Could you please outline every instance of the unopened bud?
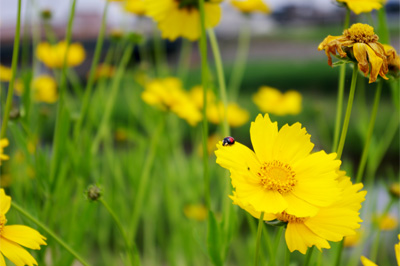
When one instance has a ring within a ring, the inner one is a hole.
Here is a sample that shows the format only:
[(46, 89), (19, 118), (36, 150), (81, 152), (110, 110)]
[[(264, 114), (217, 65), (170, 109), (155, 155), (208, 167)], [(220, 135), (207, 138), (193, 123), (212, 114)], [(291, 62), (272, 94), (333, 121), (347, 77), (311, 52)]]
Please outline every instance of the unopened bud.
[(90, 185), (85, 193), (85, 194), (89, 200), (94, 201), (96, 201), (101, 197), (102, 193), (101, 189), (98, 186), (94, 185)]

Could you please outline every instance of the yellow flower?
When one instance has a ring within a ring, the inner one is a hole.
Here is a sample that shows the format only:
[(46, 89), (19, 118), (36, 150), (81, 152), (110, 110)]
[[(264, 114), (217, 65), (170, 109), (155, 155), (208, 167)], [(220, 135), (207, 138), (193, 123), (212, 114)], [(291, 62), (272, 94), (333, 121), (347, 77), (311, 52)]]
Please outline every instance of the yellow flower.
[[(246, 110), (241, 108), (238, 104), (234, 103), (229, 103), (226, 110), (227, 114), (227, 118), (228, 124), (232, 127), (239, 127), (246, 123), (249, 119), (249, 112)], [(211, 123), (216, 124), (220, 124), (224, 117), (224, 106), (222, 102), (220, 102), (216, 104), (212, 104), (207, 107), (207, 118)]]
[(198, 221), (203, 221), (207, 218), (208, 214), (207, 208), (202, 204), (197, 204), (195, 205), (188, 205), (184, 207), (184, 213), (187, 218)]
[(367, 258), (363, 256), (360, 257), (362, 258), (360, 258), (363, 265), (364, 266), (379, 266)]
[(262, 112), (270, 113), (281, 116), (289, 114), (295, 115), (300, 113), (302, 108), (302, 97), (300, 93), (292, 90), (282, 93), (278, 90), (274, 88), (266, 86), (263, 86), (252, 97), (253, 101), (258, 107)]
[(164, 110), (170, 110), (176, 114), (181, 118), (187, 121), (190, 125), (194, 126), (202, 120), (202, 116), (200, 111), (199, 111), (186, 92), (182, 87), (182, 83), (179, 79), (170, 77), (171, 78), (157, 79), (152, 81), (147, 84), (141, 96), (146, 103), (150, 105), (157, 106)]
[(394, 183), (390, 186), (389, 191), (391, 195), (395, 197), (400, 198), (400, 183), (398, 182), (396, 183)]
[[(362, 221), (359, 216), (359, 211), (361, 204), (365, 199), (366, 191), (359, 191), (363, 186), (361, 183), (352, 185), (349, 177), (339, 180), (339, 186), (342, 190), (340, 195), (335, 199), (337, 201), (326, 207), (322, 207), (314, 216), (308, 217), (299, 217), (295, 215), (289, 215), (286, 211), (276, 214), (267, 213), (263, 216), (265, 221), (271, 221), (276, 219), (287, 224), (285, 235), (285, 239), (288, 247), (291, 252), (295, 250), (305, 254), (308, 247), (315, 245), (321, 252), (321, 248), (330, 249), (329, 241), (336, 242), (342, 240), (344, 236), (355, 235), (355, 229), (359, 228)], [(256, 218), (259, 218), (261, 213), (257, 211), (250, 205), (244, 204), (235, 194), (231, 197), (235, 203), (247, 211)], [(274, 204), (270, 200), (270, 204)]]
[(97, 80), (101, 78), (110, 78), (114, 76), (115, 72), (115, 68), (114, 66), (103, 63), (97, 66), (95, 73), (95, 79)]
[(12, 71), (11, 68), (4, 66), (0, 64), (0, 81), (2, 81), (7, 82), (11, 80)]
[(336, 159), (336, 153), (327, 154), (323, 151), (311, 153), (314, 145), (310, 140), (310, 136), (299, 122), (291, 126), (286, 124), (278, 131), (277, 122), (272, 123), (267, 113), (264, 117), (260, 114), (251, 125), (250, 134), (254, 152), (237, 141), (232, 145), (222, 146), (222, 141), (217, 144), (218, 149), (215, 153), (217, 157), (217, 163), (231, 172), (232, 185), (236, 190), (236, 196), (242, 204), (252, 206), (257, 212), (272, 213), (280, 213), (284, 211), (289, 215), (300, 217), (315, 216), (320, 208), (329, 206), (339, 197), (340, 193), (337, 180), (339, 167), (342, 161)]
[(145, 5), (145, 0), (127, 0), (125, 3), (124, 8), (126, 11), (137, 15), (140, 16), (146, 15), (145, 14), (146, 10)]
[(380, 230), (386, 231), (390, 231), (396, 229), (398, 224), (397, 218), (394, 216), (389, 215), (385, 215), (377, 218), (378, 225)]
[(5, 226), (7, 220), (5, 215), (9, 210), (11, 203), (11, 198), (5, 194), (4, 189), (0, 189), (0, 265), (5, 265), (4, 255), (17, 266), (30, 265), (37, 265), (36, 260), (24, 249), (20, 245), (27, 247), (27, 248), (39, 250), (41, 245), (46, 245), (46, 238), (37, 231), (29, 227), (22, 225), (13, 225)]
[[(201, 109), (203, 108), (203, 88), (201, 85), (197, 85), (197, 86), (192, 87), (189, 93), (190, 96), (193, 101), (198, 108)], [(207, 95), (207, 101), (210, 105), (210, 103), (214, 103), (216, 101), (216, 97), (212, 90), (208, 90)]]
[[(146, 14), (154, 19), (162, 33), (162, 37), (172, 41), (179, 37), (183, 37), (193, 41), (197, 40), (200, 36), (200, 15), (197, 0), (154, 0), (150, 1), (146, 1)], [(205, 20), (206, 28), (210, 28), (214, 27), (219, 23), (221, 16), (221, 9), (218, 3), (210, 1), (206, 1), (204, 6), (205, 10)]]
[(4, 148), (8, 146), (9, 144), (9, 142), (7, 138), (2, 138), (4, 139), (0, 139), (0, 164), (1, 166), (1, 161), (4, 160), (9, 160), (9, 156), (5, 154), (4, 153)]
[(259, 11), (265, 13), (270, 13), (271, 11), (267, 5), (261, 0), (232, 0), (231, 3), (231, 4), (242, 12), (245, 13), (249, 13)]
[[(324, 50), (328, 58), (328, 64), (332, 66), (331, 54), (336, 55), (336, 50), (342, 59), (343, 58), (349, 56), (354, 57), (358, 64), (359, 69), (367, 76), (370, 73), (369, 83), (375, 82), (377, 78), (378, 74), (384, 79), (388, 79), (385, 75), (388, 71), (388, 57), (382, 44), (378, 42), (379, 37), (374, 32), (374, 28), (366, 24), (357, 23), (352, 25), (350, 28), (345, 30), (341, 36), (329, 36), (325, 38), (323, 42), (318, 46), (318, 50)], [(369, 63), (371, 66), (371, 71), (369, 71)]]
[[(61, 68), (63, 65), (65, 55), (67, 46), (65, 41), (61, 41), (54, 45), (47, 42), (43, 42), (38, 45), (36, 51), (36, 55), (40, 61), (42, 61), (47, 67), (52, 68)], [(83, 47), (80, 43), (71, 43), (69, 49), (67, 59), (67, 66), (74, 67), (80, 65), (84, 61), (85, 57), (85, 51)]]
[(46, 75), (41, 75), (34, 79), (32, 83), (33, 97), (35, 101), (43, 102), (48, 103), (52, 103), (56, 102), (58, 98), (57, 87), (56, 81), (50, 76)]
[(377, 10), (383, 7), (383, 1), (381, 0), (336, 0), (339, 2), (346, 4), (348, 8), (356, 14), (371, 12), (373, 9)]
[(385, 44), (383, 44), (384, 49), (385, 51), (388, 56), (388, 64), (389, 72), (395, 72), (397, 75), (400, 69), (400, 58), (396, 51), (392, 46)]

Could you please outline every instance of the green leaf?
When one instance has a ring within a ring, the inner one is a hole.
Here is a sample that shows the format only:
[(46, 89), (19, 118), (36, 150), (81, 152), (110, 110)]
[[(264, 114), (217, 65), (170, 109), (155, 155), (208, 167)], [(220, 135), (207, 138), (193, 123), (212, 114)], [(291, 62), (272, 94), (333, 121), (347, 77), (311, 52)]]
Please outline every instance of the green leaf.
[(222, 260), (221, 251), (222, 251), (220, 227), (215, 217), (214, 213), (210, 210), (208, 214), (208, 226), (207, 239), (207, 243), (208, 253), (214, 265), (223, 265)]

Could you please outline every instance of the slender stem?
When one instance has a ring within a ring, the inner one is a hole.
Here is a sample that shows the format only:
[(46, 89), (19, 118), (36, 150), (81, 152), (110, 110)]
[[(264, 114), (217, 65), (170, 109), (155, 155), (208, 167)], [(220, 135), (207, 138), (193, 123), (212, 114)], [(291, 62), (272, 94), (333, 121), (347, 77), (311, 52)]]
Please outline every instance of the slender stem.
[(163, 116), (156, 130), (153, 135), (149, 146), (149, 150), (147, 154), (139, 181), (137, 192), (135, 199), (134, 204), (132, 211), (131, 221), (129, 229), (129, 239), (135, 239), (138, 224), (142, 208), (143, 208), (143, 202), (145, 201), (145, 197), (148, 186), (149, 181), (150, 171), (154, 161), (156, 149), (158, 145), (159, 140), (163, 132), (166, 118), (167, 117)]
[[(334, 152), (335, 151), (336, 151), (339, 139), (340, 126), (342, 119), (343, 100), (346, 69), (346, 64), (342, 64), (340, 67), (339, 78), (338, 91), (338, 95), (336, 111), (336, 117), (334, 133), (334, 139), (332, 148)], [(350, 15), (350, 9), (347, 8), (346, 13), (344, 25), (344, 29), (346, 29), (349, 27)]]
[[(265, 232), (265, 237), (264, 237), (267, 248), (269, 254), (269, 258), (272, 263), (275, 263), (275, 253), (274, 248), (276, 246), (272, 243), (270, 235), (269, 236), (268, 231), (266, 227)], [(268, 227), (267, 226), (264, 222), (264, 226), (265, 226)]]
[(12, 201), (11, 203), (12, 207), (29, 220), (34, 223), (42, 229), (43, 231), (57, 242), (66, 250), (85, 266), (91, 265), (85, 261), (81, 256), (66, 243), (59, 237), (49, 228), (45, 225), (39, 221), (30, 214), (16, 203)]
[(241, 25), (238, 40), (238, 45), (235, 62), (234, 63), (232, 72), (230, 77), (229, 86), (230, 95), (232, 100), (236, 100), (238, 96), (240, 87), (246, 67), (250, 41), (251, 33), (251, 29), (249, 23), (249, 19), (246, 15), (246, 21)]
[(67, 59), (69, 51), (69, 47), (71, 42), (72, 30), (72, 26), (74, 18), (76, 4), (76, 0), (73, 0), (72, 4), (68, 23), (67, 27), (66, 40), (66, 48), (63, 63), (62, 71), (60, 81), (59, 99), (58, 102), (56, 120), (55, 125), (55, 129), (52, 146), (52, 151), (53, 157), (51, 161), (50, 170), (50, 183), (54, 180), (57, 168), (59, 155), (59, 148), (60, 148), (58, 144), (63, 141), (59, 139), (62, 134), (61, 130), (62, 126), (61, 123), (61, 119), (64, 113), (63, 111), (64, 105), (64, 97), (66, 90), (67, 84), (66, 79), (67, 81)]
[(180, 54), (177, 72), (177, 75), (182, 81), (184, 83), (186, 79), (188, 71), (190, 67), (191, 54), (192, 50), (192, 42), (186, 39), (182, 39), (181, 51)]
[(262, 212), (260, 216), (258, 225), (257, 234), (256, 244), (255, 257), (255, 264), (253, 265), (257, 266), (258, 264), (259, 255), (261, 240), (260, 242), (261, 238), (262, 232), (264, 220), (263, 221), (264, 216), (264, 212)]
[(307, 253), (306, 256), (304, 263), (304, 266), (308, 266), (311, 260), (312, 255), (314, 250), (314, 246), (310, 247), (312, 248), (309, 248)]
[(333, 265), (337, 266), (341, 265), (341, 257), (344, 245), (344, 239), (341, 241), (340, 241), (337, 252), (335, 262), (335, 264)]
[(99, 33), (96, 44), (95, 50), (91, 67), (88, 81), (85, 90), (82, 102), (82, 105), (79, 117), (77, 121), (76, 125), (74, 129), (74, 137), (76, 138), (80, 131), (85, 116), (89, 105), (90, 99), (91, 94), (95, 79), (96, 68), (97, 68), (100, 58), (102, 47), (103, 45), (106, 26), (106, 20), (109, 1), (106, 1), (105, 6), (103, 12), (101, 25)]
[(290, 261), (291, 253), (287, 246), (285, 246), (285, 261), (284, 265), (287, 266), (291, 265), (290, 264)]
[(372, 110), (371, 117), (368, 128), (365, 144), (362, 153), (361, 159), (357, 173), (356, 183), (361, 182), (368, 156), (369, 148), (373, 133), (378, 108), (383, 85), (383, 81), (381, 80), (378, 84), (376, 90), (373, 107)]
[(207, 37), (205, 29), (205, 17), (204, 0), (199, 0), (200, 17), (201, 33), (200, 42), (199, 46), (201, 55), (201, 75), (203, 91), (203, 114), (202, 129), (203, 133), (202, 135), (203, 157), (203, 165), (204, 187), (204, 194), (206, 206), (209, 211), (210, 209), (210, 182), (208, 162), (207, 144), (208, 138), (208, 132), (207, 109), (207, 94), (209, 87), (209, 82), (208, 71), (209, 73), (207, 58)]
[(125, 50), (116, 74), (113, 80), (110, 93), (108, 97), (103, 115), (99, 129), (92, 143), (91, 152), (92, 154), (96, 154), (98, 150), (101, 140), (106, 132), (109, 121), (118, 93), (119, 86), (122, 78), (125, 72), (126, 67), (131, 57), (135, 43), (130, 43), (125, 49)]
[(350, 89), (348, 102), (346, 110), (345, 117), (344, 121), (340, 138), (339, 145), (337, 151), (337, 158), (339, 159), (341, 158), (344, 146), (348, 128), (349, 123), (353, 104), (356, 85), (358, 70), (358, 65), (354, 63), (351, 85)]
[(4, 138), (6, 136), (6, 132), (8, 124), (9, 116), (12, 105), (13, 96), (14, 90), (14, 85), (15, 79), (18, 60), (19, 50), (20, 31), (21, 17), (21, 0), (18, 0), (18, 8), (16, 25), (14, 42), (13, 49), (12, 61), (11, 72), (12, 70), (11, 78), (9, 83), (6, 103), (4, 111), (2, 127), (1, 128), (0, 134), (0, 138)]
[(168, 75), (168, 71), (165, 52), (165, 47), (163, 47), (163, 43), (161, 37), (160, 39), (159, 31), (156, 25), (157, 24), (155, 24), (153, 32), (154, 32), (153, 36), (154, 48), (154, 52), (156, 68), (158, 77), (164, 77)]
[[(131, 244), (123, 227), (120, 221), (115, 213), (105, 200), (102, 198), (99, 199), (99, 200), (103, 205), (112, 217), (118, 228), (124, 240), (126, 247), (128, 255), (129, 260), (131, 265), (136, 265), (133, 253), (133, 250)], [(137, 258), (139, 257), (137, 256), (136, 256)]]
[(222, 102), (224, 107), (223, 118), (222, 122), (223, 126), (223, 130), (222, 135), (226, 136), (230, 135), (230, 130), (227, 119), (227, 109), (228, 103), (226, 90), (226, 86), (224, 77), (224, 73), (221, 55), (220, 52), (217, 40), (214, 32), (213, 29), (208, 29), (208, 33), (210, 40), (211, 47), (214, 55), (214, 58), (216, 66), (218, 80), (220, 96)]

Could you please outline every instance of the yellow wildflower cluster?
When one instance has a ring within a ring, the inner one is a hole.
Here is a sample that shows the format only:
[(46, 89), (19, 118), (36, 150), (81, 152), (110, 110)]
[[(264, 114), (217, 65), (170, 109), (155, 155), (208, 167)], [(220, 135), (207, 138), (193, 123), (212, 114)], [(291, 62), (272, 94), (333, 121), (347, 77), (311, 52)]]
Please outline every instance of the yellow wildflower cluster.
[(11, 77), (12, 73), (11, 68), (4, 66), (0, 64), (0, 81), (7, 82), (11, 80)]
[(9, 156), (5, 154), (4, 153), (4, 148), (8, 146), (9, 144), (9, 142), (7, 138), (2, 138), (4, 139), (0, 139), (0, 165), (3, 160), (8, 160), (9, 158)]
[(252, 97), (253, 101), (262, 112), (269, 113), (282, 116), (289, 114), (295, 115), (300, 113), (302, 108), (302, 97), (300, 93), (296, 91), (292, 90), (282, 93), (278, 90), (274, 88), (266, 86), (263, 86)]
[(366, 24), (356, 23), (351, 26), (350, 28), (345, 30), (341, 36), (332, 36), (330, 35), (324, 39), (322, 43), (318, 46), (318, 50), (324, 50), (328, 58), (328, 64), (332, 66), (331, 54), (336, 55), (337, 52), (341, 58), (348, 57), (358, 63), (358, 67), (366, 76), (370, 74), (369, 83), (375, 82), (379, 74), (382, 78), (387, 79), (386, 75), (389, 70), (389, 63), (396, 67), (397, 65), (397, 72), (400, 65), (400, 60), (395, 50), (390, 47), (385, 48), (382, 44), (378, 42), (379, 37), (374, 32), (374, 28)]
[(16, 265), (37, 265), (37, 262), (21, 245), (31, 249), (39, 250), (41, 245), (46, 245), (46, 238), (37, 231), (29, 227), (22, 225), (10, 225), (6, 226), (7, 221), (6, 214), (10, 208), (12, 198), (6, 195), (4, 189), (0, 189), (0, 265), (6, 265), (3, 255), (6, 257)]
[(267, 5), (261, 0), (232, 0), (231, 3), (233, 6), (242, 12), (246, 14), (254, 12), (270, 13), (271, 11)]
[(360, 184), (353, 185), (350, 180), (340, 169), (341, 161), (336, 159), (336, 153), (327, 154), (323, 151), (311, 153), (314, 145), (310, 140), (310, 136), (299, 122), (291, 126), (285, 124), (279, 131), (277, 123), (271, 121), (267, 113), (264, 117), (260, 115), (251, 123), (250, 134), (254, 152), (236, 140), (235, 144), (229, 145), (217, 144), (217, 163), (230, 171), (232, 184), (235, 189), (231, 197), (234, 203), (244, 209), (258, 219), (263, 212), (265, 221), (279, 220), (287, 224), (285, 238), (290, 251), (298, 250), (305, 255), (308, 247), (315, 245), (318, 249), (325, 248), (330, 248), (328, 241), (340, 241), (346, 236), (355, 234), (355, 229), (359, 228), (361, 220), (358, 212), (361, 207), (361, 202), (365, 200), (366, 191), (358, 192), (364, 186)]
[[(33, 99), (37, 102), (51, 103), (55, 103), (58, 99), (57, 84), (53, 77), (46, 75), (40, 75), (34, 79), (31, 83), (31, 91)], [(25, 91), (24, 84), (20, 81), (15, 85), (16, 94), (22, 96)]]
[[(44, 63), (47, 67), (52, 68), (62, 68), (67, 49), (67, 45), (65, 41), (61, 41), (53, 45), (47, 42), (43, 42), (38, 45), (36, 51), (36, 55), (38, 59)], [(86, 55), (85, 51), (83, 47), (80, 43), (71, 43), (68, 50), (67, 61), (67, 66), (74, 67), (80, 65), (84, 60)]]
[(182, 84), (180, 80), (176, 78), (169, 77), (169, 78), (160, 79), (156, 79), (146, 84), (145, 89), (141, 96), (142, 98), (147, 104), (157, 106), (164, 110), (170, 110), (176, 114), (181, 118), (187, 121), (190, 125), (195, 126), (198, 122), (202, 120), (201, 113), (190, 98), (187, 92), (183, 88)]
[(373, 10), (377, 10), (381, 8), (382, 8), (384, 0), (361, 0), (363, 1), (357, 0), (337, 0), (337, 2), (345, 4), (348, 8), (356, 14), (365, 13), (371, 12)]

